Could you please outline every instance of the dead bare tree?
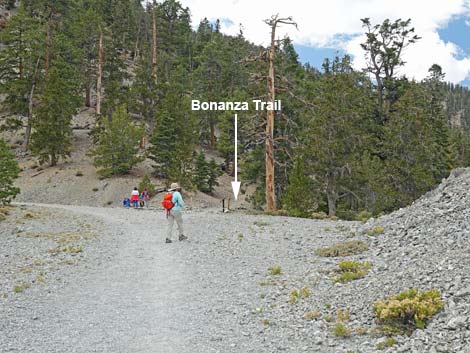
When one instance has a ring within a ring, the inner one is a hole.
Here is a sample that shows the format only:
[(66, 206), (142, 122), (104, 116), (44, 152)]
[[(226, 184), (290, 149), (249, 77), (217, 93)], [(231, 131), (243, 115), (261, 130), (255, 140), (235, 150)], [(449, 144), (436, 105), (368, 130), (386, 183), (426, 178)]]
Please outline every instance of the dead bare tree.
[[(267, 117), (265, 143), (266, 175), (266, 211), (272, 211), (276, 210), (275, 183), (274, 166), (275, 168), (274, 143), (274, 125), (275, 111), (271, 109), (267, 111)], [(274, 63), (276, 51), (276, 29), (281, 24), (294, 25), (297, 29), (297, 24), (293, 21), (292, 17), (282, 18), (277, 14), (268, 19), (264, 22), (271, 27), (271, 45), (267, 53), (268, 70), (267, 83), (267, 102), (271, 103), (271, 107), (274, 107), (275, 95), (275, 70)]]

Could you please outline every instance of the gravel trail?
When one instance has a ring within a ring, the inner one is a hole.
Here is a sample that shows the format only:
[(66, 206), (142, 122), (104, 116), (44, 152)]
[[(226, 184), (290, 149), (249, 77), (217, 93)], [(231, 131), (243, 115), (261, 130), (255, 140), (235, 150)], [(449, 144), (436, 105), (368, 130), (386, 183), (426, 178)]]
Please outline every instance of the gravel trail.
[[(212, 353), (320, 352), (324, 353), (377, 352), (385, 338), (377, 329), (372, 308), (374, 302), (409, 288), (438, 288), (446, 305), (423, 330), (417, 330), (410, 336), (396, 336), (396, 345), (384, 347), (383, 352), (431, 352), (470, 353), (469, 298), (470, 294), (468, 226), (453, 226), (468, 223), (468, 213), (463, 198), (470, 172), (459, 178), (449, 178), (433, 197), (424, 197), (409, 208), (367, 223), (249, 215), (239, 212), (224, 214), (214, 209), (187, 211), (184, 216), (188, 241), (164, 244), (166, 221), (163, 210), (142, 210), (55, 205), (22, 204), (0, 227), (0, 352), (109, 353)], [(369, 261), (372, 266), (365, 278), (345, 284), (334, 282), (338, 262), (344, 260)], [(369, 250), (345, 257), (320, 257), (314, 253), (317, 249), (350, 239), (368, 244)], [(21, 278), (29, 280), (32, 287), (15, 294), (11, 287)], [(456, 205), (450, 201), (440, 202), (441, 209), (434, 206), (441, 195), (447, 200), (462, 200), (463, 213), (454, 212)], [(334, 329), (339, 319), (351, 332), (345, 337), (336, 337)], [(27, 266), (37, 262), (44, 274), (38, 276)], [(384, 225), (379, 235), (366, 235), (375, 225)], [(279, 274), (269, 273), (272, 266), (278, 266)], [(54, 227), (60, 234), (52, 235)]]
[[(99, 245), (99, 252), (90, 254), (83, 265), (69, 273), (65, 284), (45, 294), (37, 290), (23, 293), (12, 301), (0, 302), (0, 346), (3, 352), (233, 352), (266, 352), (276, 349), (272, 345), (295, 351), (289, 337), (273, 337), (271, 342), (266, 343), (262, 333), (268, 330), (255, 315), (257, 309), (263, 306), (258, 282), (265, 279), (267, 268), (278, 263), (280, 257), (285, 258), (300, 244), (287, 239), (287, 232), (296, 230), (290, 226), (293, 220), (235, 214), (220, 214), (214, 210), (185, 213), (185, 220), (189, 241), (164, 244), (165, 222), (164, 211), (114, 209), (76, 206), (26, 204), (30, 207), (46, 208), (55, 212), (65, 212), (62, 223), (66, 224), (70, 214), (80, 215), (91, 222), (102, 221), (104, 228)], [(268, 228), (286, 236), (276, 241)], [(289, 270), (287, 263), (282, 270)]]

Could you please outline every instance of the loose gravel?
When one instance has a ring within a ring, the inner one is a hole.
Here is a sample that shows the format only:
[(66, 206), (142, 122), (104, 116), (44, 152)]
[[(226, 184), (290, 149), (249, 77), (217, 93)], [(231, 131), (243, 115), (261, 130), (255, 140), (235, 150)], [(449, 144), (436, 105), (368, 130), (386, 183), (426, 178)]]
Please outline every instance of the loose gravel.
[[(434, 192), (423, 197), (412, 206), (385, 217), (365, 223), (249, 215), (239, 212), (221, 213), (214, 209), (189, 211), (184, 214), (189, 241), (164, 244), (166, 221), (163, 211), (51, 205), (17, 207), (7, 219), (1, 223), (0, 260), (0, 290), (6, 297), (0, 297), (0, 345), (2, 352), (205, 352), (377, 352), (377, 345), (385, 340), (376, 328), (372, 307), (375, 301), (412, 287), (421, 289), (436, 288), (441, 291), (446, 306), (423, 330), (417, 330), (410, 336), (397, 336), (397, 344), (383, 352), (470, 352), (470, 311), (468, 301), (470, 295), (469, 216), (466, 206), (470, 198), (467, 194), (470, 172), (464, 171), (453, 175)], [(334, 283), (334, 269), (344, 259), (370, 262), (372, 267), (364, 278), (346, 284)], [(361, 240), (370, 246), (365, 252), (341, 258), (317, 256), (316, 249), (348, 240)], [(46, 234), (54, 230), (59, 234), (80, 234), (71, 245), (82, 248), (81, 252), (50, 253), (61, 237), (32, 237), (29, 233)], [(340, 310), (350, 316), (343, 322), (351, 331), (351, 337), (337, 338), (332, 332)], [(20, 272), (30, 261), (47, 264), (39, 270), (45, 273), (43, 282), (35, 283), (33, 274)], [(11, 287), (19, 280), (31, 285), (23, 291), (16, 294)], [(371, 236), (366, 234), (379, 225), (384, 231)], [(25, 212), (42, 214), (34, 219), (24, 219)], [(280, 274), (270, 271), (275, 265), (280, 267)]]

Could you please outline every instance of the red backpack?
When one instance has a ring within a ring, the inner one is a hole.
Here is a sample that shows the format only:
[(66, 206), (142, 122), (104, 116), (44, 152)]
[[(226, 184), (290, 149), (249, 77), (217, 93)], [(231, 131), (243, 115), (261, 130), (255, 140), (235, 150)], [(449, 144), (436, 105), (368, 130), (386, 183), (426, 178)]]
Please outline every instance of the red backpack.
[(169, 216), (170, 212), (170, 210), (174, 207), (174, 203), (172, 201), (173, 196), (171, 192), (168, 192), (164, 197), (162, 202), (162, 206), (166, 209), (167, 213), (167, 217)]

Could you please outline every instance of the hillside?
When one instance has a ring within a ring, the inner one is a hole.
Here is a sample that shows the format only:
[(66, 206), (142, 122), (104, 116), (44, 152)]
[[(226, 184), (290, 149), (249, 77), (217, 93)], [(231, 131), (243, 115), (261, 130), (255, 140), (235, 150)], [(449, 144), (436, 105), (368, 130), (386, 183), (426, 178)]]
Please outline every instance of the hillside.
[[(129, 197), (132, 189), (137, 186), (144, 176), (148, 174), (158, 190), (165, 187), (167, 181), (152, 177), (152, 162), (147, 160), (136, 165), (132, 170), (130, 174), (108, 178), (104, 178), (98, 173), (98, 169), (93, 166), (93, 159), (88, 153), (94, 148), (89, 127), (94, 123), (94, 117), (88, 108), (75, 116), (72, 125), (73, 129), (72, 152), (67, 161), (55, 167), (40, 166), (32, 156), (21, 154), (17, 157), (22, 170), (16, 184), (22, 190), (15, 200), (22, 202), (55, 203), (70, 205), (81, 205), (105, 207), (120, 207), (124, 198)], [(221, 200), (225, 198), (233, 198), (231, 191), (231, 177), (225, 173), (219, 178), (219, 184), (213, 192), (209, 194), (196, 191), (190, 192), (184, 191), (188, 201), (192, 198), (193, 206), (197, 208), (204, 207), (221, 207)], [(155, 196), (148, 205), (153, 208), (161, 208), (160, 204), (163, 194)], [(245, 195), (241, 195), (235, 207), (250, 207), (249, 203), (245, 202)], [(212, 158), (220, 159), (215, 153), (207, 150), (207, 158)]]

